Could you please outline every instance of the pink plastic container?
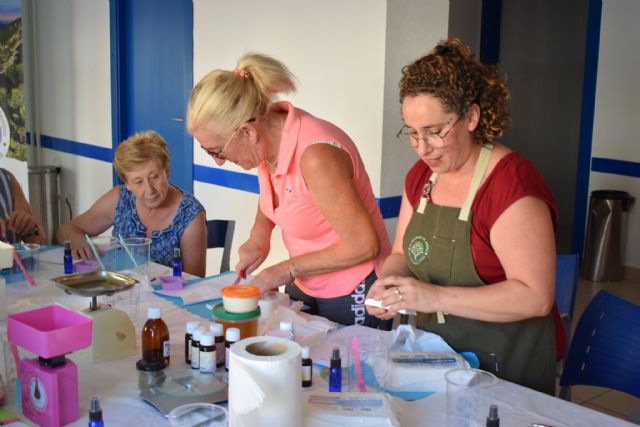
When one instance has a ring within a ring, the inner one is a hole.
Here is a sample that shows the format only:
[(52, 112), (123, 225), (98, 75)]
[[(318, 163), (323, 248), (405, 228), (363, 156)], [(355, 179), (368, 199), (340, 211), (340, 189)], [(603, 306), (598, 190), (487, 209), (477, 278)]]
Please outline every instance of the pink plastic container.
[(92, 260), (81, 260), (73, 263), (73, 271), (76, 273), (83, 273), (95, 271), (101, 268), (100, 264), (96, 261)]
[(9, 341), (44, 358), (50, 358), (73, 352), (90, 346), (92, 333), (92, 318), (77, 313), (59, 305), (50, 305), (42, 308), (9, 315), (7, 321), (7, 331)]
[(182, 278), (175, 276), (161, 276), (160, 279), (162, 285), (162, 289), (167, 291), (174, 290), (182, 290), (183, 286)]

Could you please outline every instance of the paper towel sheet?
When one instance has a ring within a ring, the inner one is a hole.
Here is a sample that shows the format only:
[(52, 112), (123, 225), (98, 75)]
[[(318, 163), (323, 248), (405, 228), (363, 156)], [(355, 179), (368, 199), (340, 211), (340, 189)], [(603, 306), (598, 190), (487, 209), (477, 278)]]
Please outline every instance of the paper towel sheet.
[(301, 366), (301, 348), (296, 342), (272, 336), (260, 336), (243, 339), (231, 346), (229, 374), (229, 411), (231, 427), (300, 427), (303, 423), (303, 404), (300, 374)]

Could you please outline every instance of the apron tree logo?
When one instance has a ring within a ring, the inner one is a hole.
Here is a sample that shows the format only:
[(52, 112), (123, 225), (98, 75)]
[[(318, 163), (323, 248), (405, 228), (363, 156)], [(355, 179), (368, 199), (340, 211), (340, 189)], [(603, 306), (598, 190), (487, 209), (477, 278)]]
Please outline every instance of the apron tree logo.
[(422, 236), (416, 236), (410, 241), (407, 252), (410, 262), (415, 265), (419, 265), (423, 260), (427, 258), (430, 248), (429, 244), (426, 239)]

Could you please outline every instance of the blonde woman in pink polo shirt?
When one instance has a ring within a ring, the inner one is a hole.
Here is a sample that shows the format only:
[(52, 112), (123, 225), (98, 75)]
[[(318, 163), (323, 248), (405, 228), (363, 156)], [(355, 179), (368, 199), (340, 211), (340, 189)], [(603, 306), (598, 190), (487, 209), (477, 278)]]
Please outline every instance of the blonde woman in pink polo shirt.
[(283, 63), (273, 58), (259, 54), (249, 54), (240, 59), (235, 71), (213, 70), (195, 86), (190, 98), (187, 117), (187, 128), (218, 166), (229, 160), (246, 170), (257, 168), (260, 192), (258, 209), (250, 237), (240, 248), (236, 272), (249, 275), (261, 265), (269, 253), (271, 232), (275, 226), (280, 227), (289, 258), (261, 270), (252, 283), (264, 292), (276, 289), (285, 283), (287, 293), (311, 307), (310, 311), (340, 323), (376, 326), (380, 320), (366, 313), (364, 299), (390, 249), (390, 243), (361, 158), (353, 141), (338, 127), (295, 107), (289, 102), (275, 102), (276, 95), (295, 91), (294, 77)]

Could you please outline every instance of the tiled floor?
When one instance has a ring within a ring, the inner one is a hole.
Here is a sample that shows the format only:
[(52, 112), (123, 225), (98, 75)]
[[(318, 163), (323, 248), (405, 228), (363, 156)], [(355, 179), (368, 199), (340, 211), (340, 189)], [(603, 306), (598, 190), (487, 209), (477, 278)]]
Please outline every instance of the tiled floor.
[[(572, 401), (599, 411), (640, 424), (640, 398), (618, 391), (599, 387), (587, 386), (573, 386), (572, 391)], [(601, 290), (606, 290), (636, 305), (640, 305), (640, 281), (625, 280), (617, 283), (604, 283), (592, 282), (580, 279), (577, 288), (573, 328), (589, 301), (594, 296)]]

